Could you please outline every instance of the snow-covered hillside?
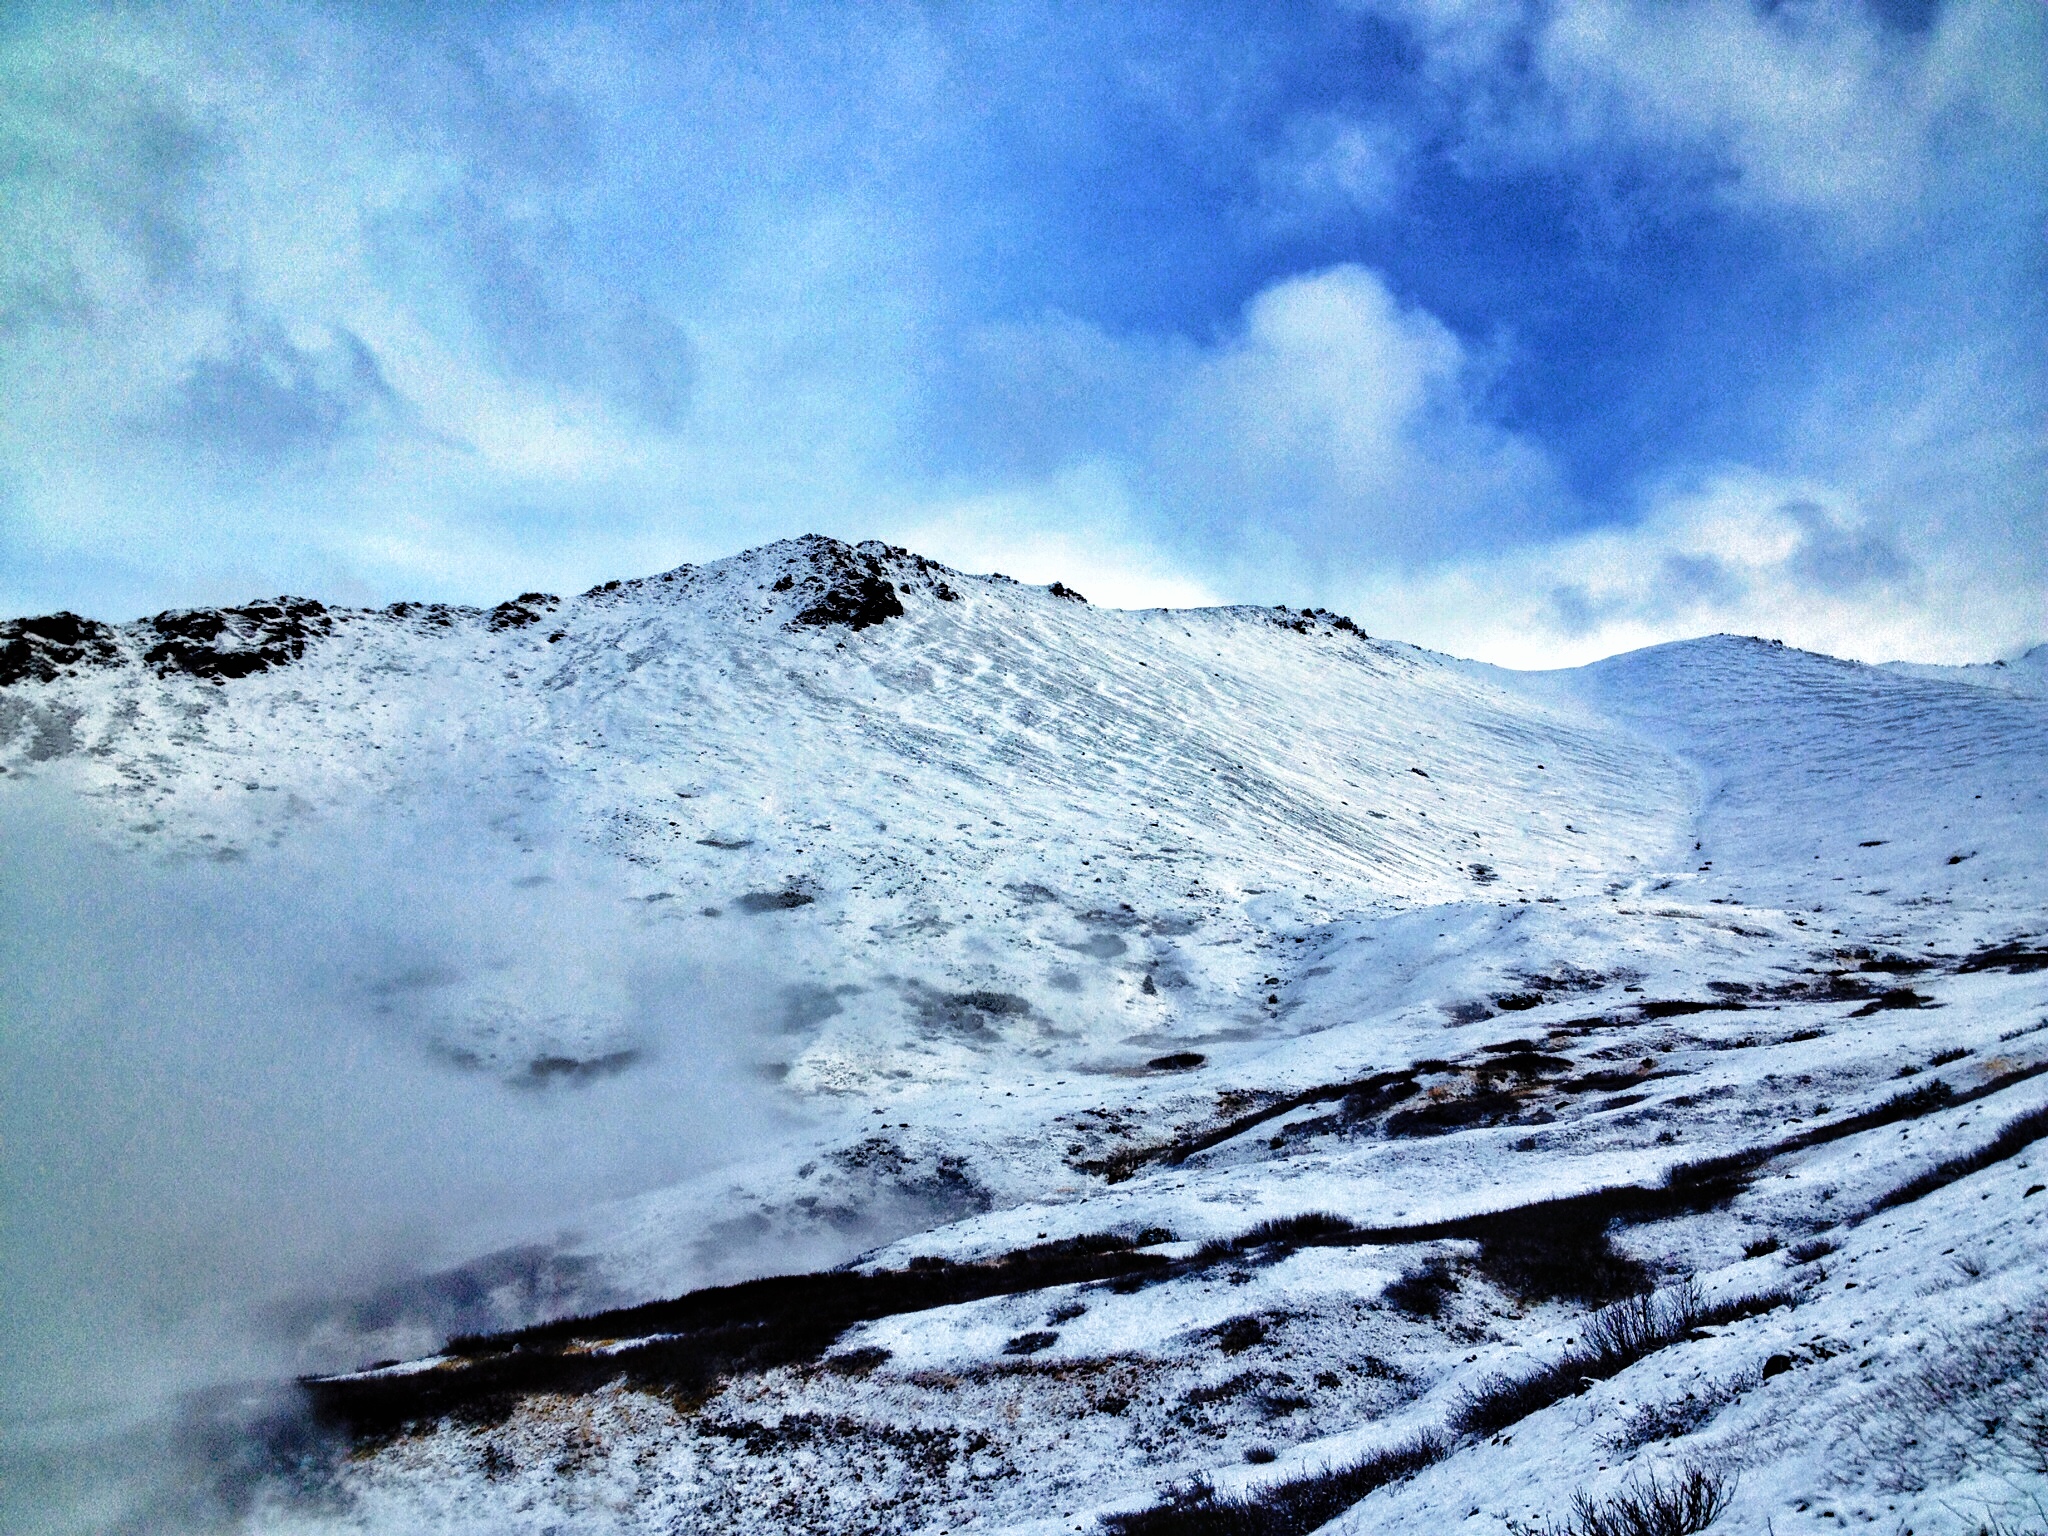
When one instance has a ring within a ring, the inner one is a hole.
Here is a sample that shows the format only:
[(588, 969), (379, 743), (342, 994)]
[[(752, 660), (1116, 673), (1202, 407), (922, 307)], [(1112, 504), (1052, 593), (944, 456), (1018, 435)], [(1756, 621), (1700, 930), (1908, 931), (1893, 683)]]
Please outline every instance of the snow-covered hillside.
[[(736, 1069), (764, 1097), (711, 1169), (419, 1246), (420, 1275), (302, 1321), (299, 1362), (314, 1370), (425, 1356), (312, 1388), (326, 1421), (364, 1437), (355, 1456), (238, 1482), (224, 1522), (287, 1530), (1073, 1531), (1169, 1501), (1134, 1529), (1302, 1529), (1343, 1513), (1340, 1529), (1508, 1531), (1684, 1462), (1726, 1479), (1726, 1529), (2048, 1519), (2037, 1425), (2048, 1395), (2031, 1362), (1983, 1365), (1996, 1339), (2048, 1339), (2037, 1147), (2048, 1097), (2048, 702), (2019, 686), (1847, 663), (1729, 636), (1665, 646), (1565, 674), (1517, 675), (1370, 637), (1336, 614), (1278, 610), (1103, 611), (1070, 592), (951, 572), (902, 550), (808, 538), (566, 599), (532, 593), (494, 609), (337, 610), (294, 600), (103, 627), (62, 617), (0, 627), (0, 815), (60, 808), (101, 844), (259, 884), (317, 868), (339, 887), (404, 891), (403, 929), (350, 984), (424, 1062), (523, 1104), (543, 1095), (560, 1137), (601, 1136), (610, 1094), (648, 1074)], [(1503, 1392), (1577, 1346), (1593, 1310), (1653, 1286), (1683, 1326), (1579, 1395)], [(835, 1273), (433, 1355), (441, 1340), (858, 1260)], [(1951, 1427), (1907, 1442), (1938, 1362), (1954, 1357)], [(1313, 1476), (1406, 1444), (1381, 1487)]]

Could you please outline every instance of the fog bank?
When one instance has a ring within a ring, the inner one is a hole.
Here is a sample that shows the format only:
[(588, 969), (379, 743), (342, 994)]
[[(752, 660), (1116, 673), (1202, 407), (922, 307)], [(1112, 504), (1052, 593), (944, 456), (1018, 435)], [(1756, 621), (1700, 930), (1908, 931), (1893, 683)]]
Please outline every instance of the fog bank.
[(572, 846), (524, 845), (479, 823), (383, 817), (317, 829), (235, 862), (173, 861), (105, 849), (11, 786), (0, 842), (0, 1406), (0, 1524), (17, 1532), (170, 1522), (178, 1512), (153, 1501), (186, 1479), (176, 1459), (199, 1454), (216, 1472), (262, 1390), (296, 1372), (356, 1365), (370, 1349), (426, 1349), (445, 1331), (606, 1300), (597, 1281), (554, 1253), (583, 1208), (700, 1173), (802, 1129), (757, 1068), (778, 970), (762, 951), (706, 950), (690, 918), (635, 898), (609, 866)]

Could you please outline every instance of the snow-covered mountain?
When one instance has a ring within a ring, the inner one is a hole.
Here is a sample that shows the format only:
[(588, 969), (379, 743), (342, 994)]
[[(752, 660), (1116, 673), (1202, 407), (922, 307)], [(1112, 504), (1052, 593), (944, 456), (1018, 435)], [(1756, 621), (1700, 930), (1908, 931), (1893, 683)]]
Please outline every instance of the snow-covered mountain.
[[(1668, 645), (1567, 673), (1519, 675), (1394, 644), (1324, 611), (1104, 611), (1069, 591), (953, 572), (900, 549), (809, 538), (572, 597), (355, 612), (295, 599), (106, 626), (61, 615), (0, 625), (0, 816), (63, 827), (113, 859), (265, 895), (237, 920), (291, 949), (385, 1044), (342, 1074), (403, 1057), (490, 1117), (530, 1117), (564, 1160), (652, 1105), (726, 1106), (725, 1135), (695, 1161), (654, 1154), (554, 1203), (412, 1237), (410, 1269), (293, 1314), (300, 1368), (424, 1356), (312, 1388), (326, 1419), (369, 1437), (306, 1490), (278, 1472), (221, 1520), (286, 1530), (1075, 1531), (1171, 1500), (1128, 1529), (1510, 1530), (1690, 1466), (1724, 1482), (1729, 1530), (2022, 1518), (2048, 1485), (2037, 1426), (2048, 1394), (2026, 1351), (1994, 1370), (1985, 1351), (2048, 1335), (2037, 1145), (2048, 1108), (2048, 701), (2004, 675), (1867, 667), (1730, 636)], [(1585, 1390), (1511, 1392), (1580, 1347), (1595, 1309), (1654, 1286), (1655, 1349), (1585, 1365)], [(442, 1339), (581, 1313), (593, 1321), (435, 1356)], [(850, 1264), (827, 1276), (619, 1313), (708, 1285)]]

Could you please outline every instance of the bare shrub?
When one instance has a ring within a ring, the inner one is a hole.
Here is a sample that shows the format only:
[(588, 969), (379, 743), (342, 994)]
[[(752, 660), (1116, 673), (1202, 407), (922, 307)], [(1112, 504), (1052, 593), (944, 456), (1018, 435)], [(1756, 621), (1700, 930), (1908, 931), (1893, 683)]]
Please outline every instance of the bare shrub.
[(1356, 1241), (1360, 1230), (1348, 1219), (1328, 1212), (1312, 1211), (1291, 1217), (1268, 1220), (1260, 1223), (1233, 1241), (1231, 1246), (1238, 1251), (1274, 1245), (1285, 1247), (1335, 1245)]
[(1974, 1470), (2006, 1475), (2017, 1471), (2048, 1477), (2048, 1298), (2038, 1298), (2024, 1307), (2009, 1309), (1963, 1328), (1931, 1326), (1921, 1360), (1880, 1389), (1877, 1413), (1870, 1416), (1858, 1435), (1885, 1467), (1884, 1482), (1899, 1491), (1919, 1491), (1933, 1478), (1949, 1479)]
[(1689, 1278), (1663, 1292), (1630, 1297), (1592, 1314), (1583, 1327), (1580, 1353), (1588, 1358), (1590, 1375), (1605, 1377), (1692, 1331), (1708, 1311), (1697, 1282)]
[(1106, 1516), (1101, 1523), (1110, 1536), (1306, 1536), (1378, 1488), (1407, 1477), (1442, 1458), (1449, 1447), (1440, 1437), (1428, 1432), (1398, 1446), (1372, 1454), (1343, 1467), (1326, 1467), (1319, 1472), (1233, 1497), (1218, 1497), (1205, 1478), (1178, 1489), (1162, 1504), (1141, 1511)]
[(1688, 1536), (1706, 1529), (1727, 1509), (1735, 1487), (1731, 1478), (1688, 1461), (1668, 1481), (1654, 1472), (1632, 1478), (1619, 1491), (1605, 1499), (1595, 1500), (1582, 1489), (1574, 1495), (1572, 1514), (1562, 1523), (1533, 1528), (1517, 1527), (1526, 1536)]
[(1674, 1399), (1640, 1405), (1625, 1416), (1618, 1428), (1605, 1437), (1604, 1443), (1613, 1454), (1624, 1455), (1654, 1441), (1678, 1439), (1702, 1427), (1722, 1409), (1762, 1383), (1761, 1369), (1754, 1367), (1717, 1382), (1709, 1382)]
[(1387, 1287), (1383, 1296), (1396, 1307), (1413, 1315), (1435, 1317), (1440, 1316), (1446, 1298), (1457, 1289), (1458, 1279), (1442, 1256), (1431, 1256), (1420, 1269), (1407, 1273)]
[(1464, 1433), (1493, 1434), (1552, 1404), (1584, 1391), (1590, 1382), (1611, 1378), (1646, 1356), (1687, 1336), (1699, 1326), (1724, 1324), (1768, 1311), (1788, 1301), (1783, 1292), (1766, 1292), (1708, 1305), (1695, 1282), (1689, 1279), (1663, 1292), (1628, 1298), (1590, 1315), (1582, 1325), (1582, 1341), (1553, 1363), (1521, 1376), (1497, 1376), (1466, 1392), (1451, 1414), (1452, 1428)]

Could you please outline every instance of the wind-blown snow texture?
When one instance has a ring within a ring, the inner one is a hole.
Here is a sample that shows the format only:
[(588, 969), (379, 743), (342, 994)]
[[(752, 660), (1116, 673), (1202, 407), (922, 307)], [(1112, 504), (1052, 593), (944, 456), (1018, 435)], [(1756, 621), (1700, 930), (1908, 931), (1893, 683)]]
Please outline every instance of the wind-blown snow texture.
[[(1163, 1261), (1144, 1277), (1027, 1289), (856, 1322), (830, 1348), (667, 1392), (626, 1377), (429, 1418), (335, 1466), (313, 1495), (280, 1474), (233, 1517), (257, 1530), (1074, 1531), (1192, 1485), (1253, 1492), (1434, 1428), (1450, 1435), (1442, 1461), (1367, 1496), (1335, 1529), (1500, 1532), (1684, 1459), (1736, 1477), (1726, 1529), (1975, 1529), (1976, 1519), (2047, 1520), (2036, 1351), (1986, 1364), (1998, 1339), (2048, 1340), (2040, 1145), (2048, 1056), (2048, 708), (2031, 658), (2006, 669), (1870, 668), (1729, 636), (1669, 645), (1562, 674), (1517, 675), (1365, 636), (1337, 615), (1279, 610), (1103, 611), (1070, 594), (952, 572), (898, 549), (807, 539), (562, 600), (533, 593), (495, 609), (326, 610), (293, 601), (109, 627), (35, 620), (0, 634), (0, 795), (71, 795), (105, 840), (252, 869), (326, 828), (432, 819), (477, 828), (462, 878), (530, 908), (571, 849), (644, 947), (757, 956), (760, 1074), (792, 1110), (717, 1175), (599, 1207), (549, 1253), (550, 1287), (488, 1287), (452, 1325), (497, 1329), (779, 1270), (977, 1260), (1106, 1232)], [(602, 964), (528, 942), (481, 969), (405, 982), (448, 1068), (551, 1094), (640, 1069), (647, 1046)], [(1492, 1435), (1456, 1434), (1461, 1393), (1554, 1359), (1603, 1299), (1690, 1276), (1714, 1299), (1782, 1289), (1785, 1304), (1698, 1334)], [(1511, 1236), (1472, 1218), (1622, 1185), (1655, 1191), (1679, 1164), (1738, 1154), (1711, 1198), (1643, 1198)], [(429, 1351), (450, 1319), (385, 1311), (323, 1364)], [(1312, 1211), (1341, 1218), (1314, 1240), (1221, 1242)], [(1971, 1166), (1910, 1184), (2029, 1113), (2038, 1117)], [(461, 1357), (398, 1373), (460, 1381)]]

